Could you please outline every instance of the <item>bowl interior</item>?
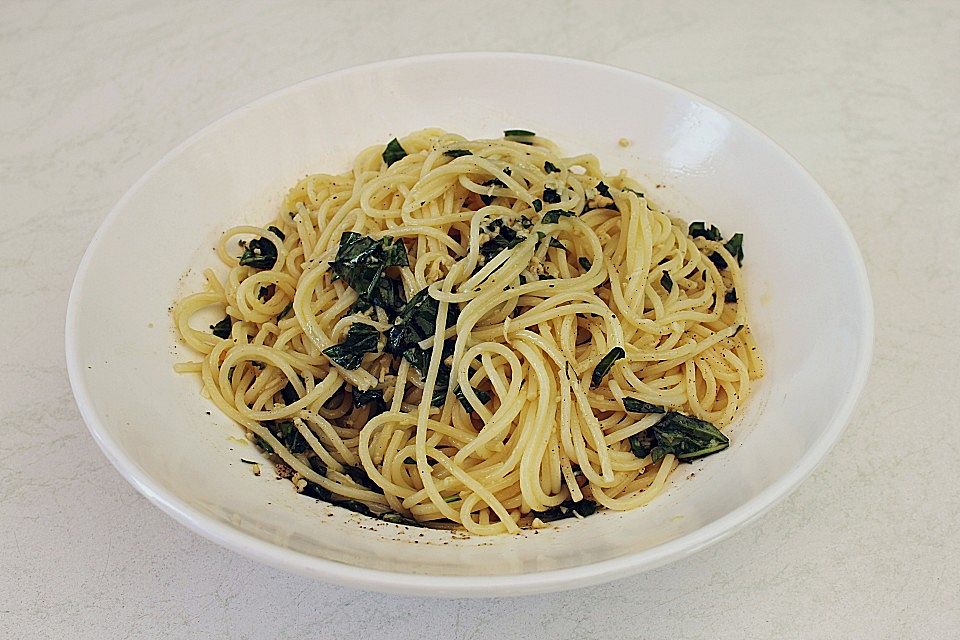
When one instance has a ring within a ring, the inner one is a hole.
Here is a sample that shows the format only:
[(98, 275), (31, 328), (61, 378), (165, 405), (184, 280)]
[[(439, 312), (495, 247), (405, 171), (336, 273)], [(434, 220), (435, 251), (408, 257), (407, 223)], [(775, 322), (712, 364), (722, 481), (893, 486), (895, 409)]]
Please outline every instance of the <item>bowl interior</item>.
[[(651, 566), (695, 550), (757, 514), (797, 483), (836, 440), (867, 371), (872, 327), (871, 307), (862, 263), (846, 227), (820, 188), (777, 146), (738, 119), (678, 89), (643, 76), (595, 64), (536, 56), (472, 54), (411, 59), (358, 68), (311, 80), (254, 103), (211, 125), (172, 152), (123, 198), (99, 231), (79, 271), (68, 314), (67, 341), (71, 377), (84, 418), (111, 461), (147, 496), (194, 529), (237, 550), (284, 567), (370, 587), (452, 593), (529, 591), (600, 579)], [(358, 150), (423, 127), (439, 127), (471, 137), (493, 137), (506, 128), (530, 128), (558, 142), (566, 153), (595, 152), (608, 173), (624, 168), (641, 180), (661, 205), (688, 220), (713, 221), (726, 233), (744, 231), (746, 292), (752, 324), (769, 366), (741, 420), (730, 428), (733, 444), (726, 453), (678, 469), (668, 491), (648, 506), (629, 513), (606, 513), (537, 532), (483, 539), (381, 523), (299, 496), (267, 470), (258, 479), (239, 458), (258, 459), (256, 449), (241, 439), (241, 430), (200, 396), (197, 379), (173, 373), (173, 363), (192, 357), (174, 336), (169, 309), (176, 298), (202, 286), (201, 269), (218, 264), (211, 247), (222, 230), (236, 223), (262, 224), (271, 219), (285, 191), (304, 173), (345, 171)]]

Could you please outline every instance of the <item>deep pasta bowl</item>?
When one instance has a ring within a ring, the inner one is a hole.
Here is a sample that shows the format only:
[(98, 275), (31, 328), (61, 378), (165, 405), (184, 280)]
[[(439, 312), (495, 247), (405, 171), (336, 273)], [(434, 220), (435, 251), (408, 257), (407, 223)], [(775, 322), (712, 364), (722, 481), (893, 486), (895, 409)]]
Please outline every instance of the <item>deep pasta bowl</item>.
[[(170, 152), (119, 201), (96, 234), (78, 270), (67, 313), (66, 350), (71, 383), (83, 417), (106, 456), (141, 493), (185, 525), (219, 544), (274, 566), (344, 584), (385, 591), (450, 596), (523, 594), (582, 586), (649, 569), (691, 554), (745, 525), (799, 485), (839, 437), (865, 381), (872, 349), (873, 311), (865, 270), (854, 240), (834, 205), (801, 166), (768, 138), (733, 115), (682, 90), (639, 74), (587, 62), (533, 55), (480, 53), (418, 57), (358, 67), (312, 79), (264, 98), (213, 123)], [(287, 188), (308, 172), (342, 173), (358, 150), (425, 127), (438, 127), (474, 138), (496, 136), (503, 130), (521, 126), (555, 140), (566, 154), (595, 153), (607, 171), (629, 170), (666, 212), (744, 233), (746, 298), (753, 331), (768, 364), (742, 415), (727, 431), (733, 444), (721, 454), (686, 464), (673, 474), (664, 493), (644, 507), (628, 512), (606, 512), (519, 534), (479, 538), (456, 532), (408, 527), (373, 519), (300, 496), (266, 469), (258, 478), (242, 459), (261, 459), (240, 428), (201, 395), (197, 377), (174, 374), (173, 365), (196, 356), (176, 338), (169, 311), (175, 300), (202, 287), (202, 269), (218, 265), (212, 248), (222, 230), (236, 224), (263, 225), (273, 217)], [(556, 100), (557, 87), (577, 87)]]

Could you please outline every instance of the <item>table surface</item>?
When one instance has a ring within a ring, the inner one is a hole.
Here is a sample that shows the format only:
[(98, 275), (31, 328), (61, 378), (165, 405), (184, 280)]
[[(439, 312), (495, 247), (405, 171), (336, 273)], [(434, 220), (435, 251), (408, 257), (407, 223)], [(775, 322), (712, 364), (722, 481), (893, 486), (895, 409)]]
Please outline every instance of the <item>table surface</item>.
[[(943, 638), (960, 635), (960, 493), (956, 461), (960, 456), (958, 375), (960, 295), (960, 217), (960, 4), (947, 2), (697, 2), (517, 3), (378, 2), (164, 3), (124, 1), (106, 3), (4, 3), (0, 11), (0, 209), (6, 231), (0, 237), (0, 351), (6, 364), (0, 373), (0, 637), (442, 638), (634, 638), (638, 637)], [(676, 83), (730, 109), (766, 132), (802, 161), (842, 210), (865, 256), (877, 309), (876, 355), (867, 388), (844, 438), (800, 489), (747, 529), (690, 558), (632, 578), (581, 590), (516, 599), (446, 600), (389, 596), (337, 587), (256, 564), (204, 540), (165, 516), (123, 480), (100, 453), (81, 420), (67, 384), (62, 330), (68, 291), (82, 253), (105, 214), (131, 184), (173, 146), (217, 117), (269, 92), (330, 70), (398, 56), (459, 50), (521, 50), (584, 58), (636, 70)]]

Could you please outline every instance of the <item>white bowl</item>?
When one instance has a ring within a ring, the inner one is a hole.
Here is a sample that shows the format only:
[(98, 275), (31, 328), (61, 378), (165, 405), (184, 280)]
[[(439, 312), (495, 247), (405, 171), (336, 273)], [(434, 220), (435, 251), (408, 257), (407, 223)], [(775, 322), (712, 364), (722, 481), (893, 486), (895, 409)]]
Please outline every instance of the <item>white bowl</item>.
[[(872, 344), (872, 306), (864, 266), (850, 232), (828, 197), (796, 161), (761, 133), (729, 113), (689, 93), (643, 75), (588, 62), (532, 55), (482, 53), (411, 58), (354, 68), (312, 79), (264, 98), (213, 123), (169, 153), (130, 189), (105, 219), (79, 266), (67, 313), (66, 350), (71, 383), (82, 415), (106, 456), (141, 493), (189, 528), (235, 551), (276, 566), (348, 585), (387, 591), (448, 596), (521, 594), (587, 585), (647, 569), (690, 554), (742, 527), (796, 487), (838, 438), (867, 376)], [(471, 137), (497, 136), (505, 128), (529, 128), (558, 142), (566, 153), (595, 152), (608, 173), (624, 168), (645, 181), (660, 203), (688, 220), (712, 221), (727, 233), (745, 232), (747, 298), (752, 324), (769, 366), (767, 376), (758, 384), (744, 416), (729, 429), (733, 444), (726, 453), (677, 470), (667, 492), (648, 506), (628, 513), (607, 513), (516, 536), (477, 538), (382, 523), (299, 496), (267, 470), (258, 479), (240, 459), (259, 455), (239, 437), (242, 431), (200, 396), (197, 378), (173, 373), (173, 364), (191, 356), (175, 338), (168, 309), (176, 298), (201, 286), (200, 269), (217, 263), (211, 248), (222, 230), (237, 223), (263, 224), (272, 218), (283, 194), (304, 173), (344, 171), (360, 149), (424, 127), (439, 127)]]

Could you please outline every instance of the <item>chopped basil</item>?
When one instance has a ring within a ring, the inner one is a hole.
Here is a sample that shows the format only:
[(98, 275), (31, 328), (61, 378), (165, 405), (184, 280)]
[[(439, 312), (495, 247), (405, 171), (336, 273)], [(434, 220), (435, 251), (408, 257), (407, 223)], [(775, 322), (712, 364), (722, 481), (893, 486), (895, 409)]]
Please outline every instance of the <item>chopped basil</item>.
[(591, 387), (594, 388), (600, 385), (604, 376), (608, 373), (616, 361), (625, 357), (625, 352), (623, 348), (619, 347), (614, 347), (604, 356), (595, 368), (592, 374), (591, 381)]
[(644, 193), (635, 190), (631, 188), (626, 187), (621, 190), (624, 191), (628, 191), (635, 194), (636, 195), (640, 198), (645, 198)]
[(689, 234), (692, 238), (703, 237), (709, 240), (716, 241), (722, 240), (722, 236), (721, 233), (717, 227), (712, 225), (708, 228), (704, 222), (694, 222), (689, 225)]
[(736, 259), (739, 265), (741, 265), (744, 257), (743, 250), (743, 233), (735, 233), (724, 245), (725, 249)]
[(354, 407), (359, 408), (371, 403), (383, 403), (384, 399), (383, 390), (379, 389), (373, 389), (366, 391), (360, 391), (355, 389), (352, 393)]
[(286, 406), (291, 405), (300, 399), (300, 396), (298, 395), (292, 382), (288, 381), (286, 385), (281, 389), (280, 394), (283, 401)]
[(372, 305), (382, 307), (389, 317), (393, 317), (404, 303), (404, 295), (402, 283), (387, 276), (386, 269), (395, 266), (409, 266), (409, 261), (405, 246), (401, 240), (388, 237), (378, 240), (353, 232), (344, 232), (341, 237), (337, 255), (330, 265), (335, 275), (342, 279), (356, 291), (361, 302), (355, 310), (362, 311)]
[(309, 450), (309, 445), (291, 420), (285, 420), (281, 421), (264, 423), (281, 443), (292, 453), (302, 453)]
[(601, 195), (608, 198), (612, 198), (609, 188), (602, 180), (596, 186), (597, 192)]
[[(400, 355), (423, 340), (432, 337), (435, 332), (436, 319), (439, 313), (439, 301), (431, 297), (426, 287), (411, 298), (403, 307), (398, 314), (393, 325), (387, 332), (386, 352), (395, 355)], [(455, 304), (449, 304), (447, 311), (447, 327), (453, 326), (456, 322), (459, 315), (459, 307)]]
[(525, 144), (532, 144), (532, 141), (528, 138), (536, 137), (535, 133), (531, 131), (520, 129), (510, 129), (504, 131), (504, 137), (511, 140)]
[(382, 493), (383, 491), (368, 475), (366, 471), (362, 467), (347, 465), (343, 465), (343, 472), (347, 475), (357, 484), (378, 493)]
[(574, 213), (570, 211), (560, 210), (553, 211), (550, 211), (543, 215), (541, 221), (545, 224), (553, 224), (559, 222), (560, 217), (575, 217)]
[(232, 328), (232, 318), (227, 314), (223, 319), (214, 325), (210, 325), (210, 329), (212, 330), (212, 334), (217, 337), (222, 339), (226, 339), (230, 337)]
[(330, 502), (332, 498), (331, 492), (324, 488), (314, 483), (308, 481), (307, 485), (299, 494), (318, 500), (326, 502)]
[[(454, 340), (448, 340), (444, 343), (434, 389), (431, 399), (431, 406), (442, 406), (445, 402), (447, 391), (449, 385), (450, 369), (442, 360), (453, 354)], [(422, 379), (426, 380), (429, 364), (432, 357), (432, 349), (422, 349), (417, 346), (411, 346), (402, 353), (403, 357), (419, 372)]]
[(630, 397), (624, 397), (622, 400), (625, 410), (634, 413), (648, 413), (661, 414), (666, 412), (665, 408), (637, 399)]
[(567, 248), (560, 241), (555, 238), (551, 237), (549, 243), (549, 247), (565, 250), (566, 252)]
[(731, 334), (731, 337), (735, 337), (744, 327), (744, 325), (737, 325), (737, 326), (733, 334)]
[(269, 454), (274, 453), (274, 451), (270, 444), (258, 435), (254, 435), (253, 443), (265, 452)]
[(424, 524), (398, 513), (391, 511), (389, 511), (379, 515), (379, 519), (389, 523), (414, 527), (424, 527)]
[[(265, 237), (259, 237), (248, 242), (239, 260), (240, 265), (245, 266), (250, 266), (256, 269), (265, 270), (269, 270), (275, 265), (278, 255), (278, 249), (271, 240)], [(269, 226), (267, 229), (275, 234), (282, 240), (286, 237), (276, 226)]]
[(672, 291), (673, 285), (673, 281), (671, 277), (667, 271), (663, 271), (661, 277), (660, 282), (664, 289), (669, 293)]
[(592, 264), (590, 260), (584, 257), (578, 258), (578, 262), (582, 268), (586, 271), (588, 271), (592, 268)]
[[(471, 405), (460, 387), (458, 387), (454, 392), (454, 394), (464, 408), (468, 413), (472, 413), (473, 409)], [(485, 404), (491, 400), (491, 394), (485, 391), (472, 388), (475, 394), (482, 404)]]
[(539, 199), (535, 199), (532, 203), (533, 208), (536, 212), (540, 212), (543, 208), (543, 204), (541, 200)]
[(345, 369), (352, 370), (359, 368), (366, 353), (377, 353), (380, 332), (373, 326), (361, 322), (357, 322), (351, 325), (343, 342), (323, 350), (324, 354), (339, 366)]
[(717, 252), (713, 252), (708, 255), (709, 260), (720, 270), (726, 269), (728, 265), (724, 258)]
[[(529, 217), (525, 215), (521, 215), (519, 221), (522, 228), (527, 229), (533, 226), (533, 222)], [(539, 211), (536, 204), (540, 200), (535, 200), (534, 208)], [(542, 208), (542, 202), (539, 207)]]
[(561, 201), (561, 197), (558, 191), (552, 188), (545, 188), (543, 192), (542, 198), (544, 202), (552, 204), (558, 203)]
[(547, 173), (557, 173), (562, 170), (549, 161), (544, 162), (544, 171)]
[(630, 438), (631, 449), (639, 459), (650, 455), (653, 462), (659, 462), (666, 454), (674, 454), (679, 461), (688, 461), (706, 456), (721, 451), (729, 446), (729, 439), (709, 422), (675, 412), (667, 412), (659, 422), (649, 429)]
[(736, 303), (738, 300), (737, 295), (736, 288), (732, 288), (728, 291), (727, 291), (724, 297), (724, 301), (727, 303)]
[(253, 464), (258, 464), (258, 462), (249, 460), (242, 458), (240, 458), (240, 461), (246, 464), (255, 465)]
[(480, 246), (479, 250), (487, 262), (504, 250), (513, 248), (524, 241), (526, 237), (519, 234), (513, 229), (505, 225), (502, 220), (498, 219), (493, 221), (488, 228), (488, 233), (497, 232), (492, 238)]
[(444, 151), (444, 155), (452, 158), (456, 158), (468, 155), (472, 155), (472, 152), (468, 150), (454, 149), (450, 150)]
[(406, 464), (416, 464), (416, 460), (413, 458), (408, 456), (404, 459), (403, 463)]
[(549, 522), (572, 517), (584, 518), (597, 512), (597, 503), (585, 499), (578, 502), (569, 499), (558, 505), (542, 512), (532, 511), (530, 514), (544, 522)]
[(397, 138), (393, 138), (386, 146), (382, 154), (382, 158), (387, 165), (390, 166), (404, 157), (408, 155), (405, 149), (400, 144)]

